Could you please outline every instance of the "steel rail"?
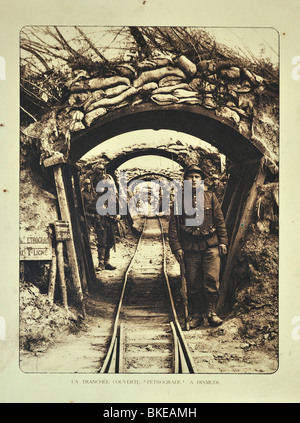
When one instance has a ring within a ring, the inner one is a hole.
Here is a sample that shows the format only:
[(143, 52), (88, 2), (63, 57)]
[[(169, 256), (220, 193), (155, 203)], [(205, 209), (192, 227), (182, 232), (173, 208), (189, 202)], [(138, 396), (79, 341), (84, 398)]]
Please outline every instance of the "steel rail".
[(163, 256), (163, 272), (169, 296), (171, 310), (173, 317), (173, 322), (171, 322), (171, 326), (173, 335), (174, 355), (174, 373), (195, 373), (195, 366), (194, 361), (186, 341), (178, 319), (177, 313), (172, 294), (168, 275), (167, 271), (166, 258), (166, 247), (165, 243), (163, 227), (161, 221), (158, 216), (158, 219), (161, 229), (163, 248), (164, 253)]
[(119, 363), (120, 360), (116, 361), (115, 357), (118, 349), (123, 351), (123, 346), (119, 344), (123, 342), (123, 336), (121, 337), (123, 333), (120, 329), (119, 324), (120, 315), (123, 303), (124, 295), (128, 279), (128, 275), (133, 263), (139, 247), (146, 225), (146, 219), (145, 217), (143, 228), (140, 235), (135, 251), (132, 257), (125, 273), (123, 285), (121, 294), (115, 319), (113, 332), (109, 348), (104, 362), (101, 368), (97, 373), (120, 373), (120, 368), (124, 365)]
[[(173, 338), (173, 373), (195, 373), (195, 367), (194, 362), (187, 344), (178, 319), (167, 272), (166, 265), (166, 248), (163, 227), (160, 219), (157, 216), (161, 231), (161, 236), (163, 247), (163, 273), (167, 289), (171, 312), (173, 321), (170, 322)], [(106, 357), (102, 366), (98, 373), (124, 373), (124, 351), (125, 347), (124, 342), (124, 332), (123, 323), (119, 324), (121, 310), (123, 305), (123, 301), (129, 273), (141, 242), (144, 231), (146, 226), (147, 218), (145, 218), (143, 229), (141, 233), (134, 253), (127, 268), (125, 275), (121, 294), (115, 319), (113, 331), (109, 348)]]

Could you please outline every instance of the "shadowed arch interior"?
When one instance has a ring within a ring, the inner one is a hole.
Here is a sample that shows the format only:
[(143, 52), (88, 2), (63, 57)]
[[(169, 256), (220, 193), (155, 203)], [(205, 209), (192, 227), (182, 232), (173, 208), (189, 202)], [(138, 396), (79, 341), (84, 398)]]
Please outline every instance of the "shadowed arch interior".
[(71, 143), (69, 158), (75, 162), (93, 148), (105, 141), (120, 134), (143, 129), (151, 129), (155, 130), (166, 129), (182, 132), (199, 138), (209, 143), (218, 149), (221, 153), (225, 155), (234, 163), (242, 163), (242, 162), (260, 158), (263, 154), (253, 144), (236, 129), (236, 125), (227, 119), (216, 116), (214, 111), (205, 108), (200, 106), (182, 105), (174, 105), (162, 106), (150, 104), (142, 104), (128, 108), (118, 109), (103, 116), (89, 128), (74, 134)]
[(154, 178), (152, 177), (164, 178), (168, 180), (172, 180), (173, 179), (169, 176), (162, 173), (156, 172), (152, 171), (154, 172), (146, 172), (135, 176), (130, 179), (129, 178), (129, 182), (132, 182), (141, 178), (146, 181), (150, 181)]
[(160, 149), (153, 147), (149, 148), (143, 148), (122, 154), (113, 159), (107, 164), (106, 169), (107, 173), (113, 175), (117, 168), (128, 161), (132, 159), (144, 156), (152, 156), (163, 157), (172, 160), (174, 160), (182, 166), (185, 166), (184, 160), (177, 154), (168, 150)]

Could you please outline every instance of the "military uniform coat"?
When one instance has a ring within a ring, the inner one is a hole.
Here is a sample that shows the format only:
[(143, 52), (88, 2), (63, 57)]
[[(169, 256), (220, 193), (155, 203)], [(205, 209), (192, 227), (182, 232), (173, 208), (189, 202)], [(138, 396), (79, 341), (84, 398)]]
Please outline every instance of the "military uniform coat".
[(175, 216), (173, 210), (171, 214), (169, 225), (169, 241), (172, 252), (174, 253), (180, 249), (187, 251), (201, 251), (210, 247), (214, 247), (220, 244), (228, 245), (228, 239), (223, 214), (219, 203), (214, 193), (208, 190), (204, 192), (204, 219), (202, 224), (197, 227), (185, 227), (183, 220), (183, 216)]
[(189, 303), (194, 305), (200, 302), (201, 294), (202, 290), (205, 294), (219, 293), (220, 283), (219, 279), (220, 273), (220, 259), (218, 246), (221, 244), (228, 244), (227, 232), (221, 207), (214, 193), (210, 191), (204, 191), (204, 219), (202, 225), (189, 227), (184, 226), (184, 216), (175, 216), (172, 211), (169, 224), (169, 241), (172, 252), (175, 253), (181, 248), (184, 252), (184, 257), (185, 269), (189, 299)]

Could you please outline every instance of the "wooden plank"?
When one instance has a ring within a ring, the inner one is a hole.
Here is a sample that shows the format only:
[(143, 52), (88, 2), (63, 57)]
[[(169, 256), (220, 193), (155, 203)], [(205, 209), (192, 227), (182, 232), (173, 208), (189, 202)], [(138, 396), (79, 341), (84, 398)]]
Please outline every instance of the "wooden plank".
[(85, 307), (82, 288), (80, 278), (77, 259), (73, 238), (73, 234), (69, 209), (66, 195), (61, 166), (60, 164), (53, 167), (54, 176), (56, 188), (61, 219), (69, 222), (70, 226), (70, 232), (71, 236), (69, 240), (65, 242), (68, 256), (69, 265), (71, 270), (74, 287), (76, 291), (77, 296), (82, 308), (83, 317), (86, 317)]
[(237, 180), (235, 189), (233, 193), (232, 198), (229, 205), (225, 219), (225, 223), (228, 235), (229, 245), (232, 238), (233, 240), (233, 235), (235, 224), (237, 220), (237, 218), (240, 212), (242, 195), (245, 188), (245, 173), (242, 173)]
[(79, 219), (75, 203), (75, 194), (72, 182), (72, 175), (69, 165), (64, 165), (63, 169), (63, 176), (66, 192), (70, 213), (71, 220), (72, 224), (73, 237), (75, 248), (79, 269), (82, 284), (82, 288), (87, 291), (87, 282), (83, 252), (81, 240), (81, 230), (79, 222)]
[(43, 260), (52, 260), (52, 242), (50, 237), (48, 233), (44, 230), (40, 230), (28, 231), (25, 230), (20, 232), (20, 245), (19, 243), (20, 251), (20, 260), (28, 260), (30, 261), (35, 260), (39, 261)]
[(49, 277), (48, 294), (48, 298), (50, 303), (52, 304), (54, 299), (55, 287), (56, 278), (57, 274), (57, 261), (55, 248), (53, 246), (52, 251), (52, 259), (50, 273)]
[(227, 182), (223, 200), (222, 202), (222, 206), (221, 207), (223, 212), (224, 218), (227, 215), (229, 206), (232, 200), (233, 195), (236, 188), (237, 178), (236, 174), (235, 173), (231, 173)]
[(57, 154), (45, 159), (43, 162), (44, 167), (52, 167), (52, 166), (64, 163), (68, 162), (67, 161), (67, 160), (64, 156), (60, 154)]
[(65, 309), (68, 310), (67, 290), (64, 271), (64, 265), (63, 246), (63, 242), (59, 241), (58, 241), (56, 246), (57, 256), (57, 262), (58, 272), (61, 290), (62, 298), (62, 302)]
[(257, 174), (251, 188), (250, 188), (243, 210), (242, 214), (235, 237), (229, 248), (227, 260), (223, 276), (223, 283), (220, 295), (218, 306), (220, 310), (225, 307), (225, 303), (230, 286), (230, 280), (237, 252), (238, 252), (241, 246), (242, 240), (248, 228), (251, 221), (252, 216), (256, 202), (258, 191), (258, 187), (262, 185), (265, 181), (267, 173), (267, 170), (264, 166), (264, 159), (262, 158)]
[(247, 193), (248, 193), (252, 183), (253, 183), (253, 176), (251, 177), (250, 178), (248, 174), (244, 175), (239, 187), (238, 194), (236, 199), (235, 210), (235, 219), (231, 228), (230, 239), (230, 241), (235, 239), (235, 237), (239, 228), (240, 220), (243, 212), (244, 206), (244, 201), (246, 197), (247, 199)]

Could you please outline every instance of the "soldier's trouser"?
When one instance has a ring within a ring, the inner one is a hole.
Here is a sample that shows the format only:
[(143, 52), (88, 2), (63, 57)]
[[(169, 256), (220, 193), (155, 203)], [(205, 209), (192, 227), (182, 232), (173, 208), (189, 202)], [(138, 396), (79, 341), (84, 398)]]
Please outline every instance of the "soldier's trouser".
[(110, 247), (104, 247), (98, 246), (98, 259), (99, 263), (106, 264), (110, 263), (109, 262), (110, 256)]
[(109, 231), (105, 229), (106, 230), (101, 229), (103, 230), (97, 230), (97, 234), (98, 254), (98, 262), (108, 264), (110, 257), (110, 250), (112, 247), (112, 238), (110, 235)]
[(186, 251), (184, 255), (185, 268), (189, 301), (192, 307), (200, 304), (204, 293), (206, 297), (213, 294), (219, 294), (220, 286), (220, 259), (218, 247), (213, 247), (199, 252), (190, 251)]

